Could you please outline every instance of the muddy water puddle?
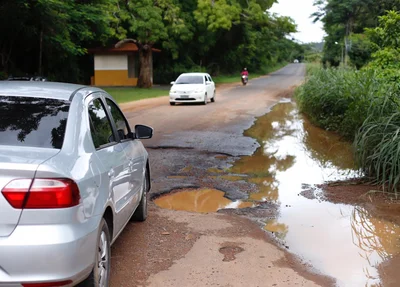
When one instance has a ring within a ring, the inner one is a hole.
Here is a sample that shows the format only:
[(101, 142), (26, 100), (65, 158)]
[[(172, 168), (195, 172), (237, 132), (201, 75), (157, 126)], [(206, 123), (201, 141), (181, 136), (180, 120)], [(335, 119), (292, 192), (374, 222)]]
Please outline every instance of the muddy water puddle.
[(253, 207), (254, 203), (249, 202), (237, 201), (232, 201), (224, 197), (224, 192), (218, 190), (212, 189), (200, 189), (196, 190), (181, 190), (178, 192), (172, 193), (168, 195), (160, 197), (154, 200), (155, 204), (162, 208), (168, 209), (204, 213), (215, 212), (221, 209), (230, 208), (242, 208)]
[(380, 283), (378, 265), (400, 253), (400, 227), (394, 223), (375, 217), (362, 207), (332, 203), (315, 199), (307, 199), (299, 195), (306, 188), (312, 188), (326, 181), (346, 179), (357, 176), (353, 165), (354, 161), (350, 145), (342, 141), (336, 136), (313, 126), (299, 114), (295, 102), (283, 102), (274, 107), (271, 112), (257, 120), (256, 124), (244, 134), (257, 139), (261, 146), (253, 156), (240, 158), (231, 169), (231, 173), (248, 175), (248, 181), (257, 185), (259, 192), (250, 195), (250, 199), (258, 201), (272, 201), (281, 205), (278, 219), (265, 222), (264, 229), (273, 233), (287, 248), (324, 274), (334, 277), (337, 281), (338, 286), (376, 286)]
[(310, 189), (312, 194), (319, 190), (316, 186), (327, 181), (342, 180), (357, 177), (351, 145), (343, 141), (336, 135), (315, 127), (300, 114), (294, 102), (287, 100), (273, 107), (271, 112), (260, 118), (256, 122), (244, 135), (258, 139), (260, 147), (252, 156), (241, 157), (229, 170), (209, 168), (210, 178), (232, 181), (244, 181), (257, 186), (258, 193), (251, 193), (246, 201), (232, 201), (224, 197), (224, 192), (212, 189), (182, 190), (156, 199), (154, 203), (163, 208), (206, 213), (228, 208), (242, 208), (258, 206), (258, 202), (274, 202), (280, 206), (279, 214), (276, 219), (263, 221), (264, 229), (272, 234), (291, 252), (297, 255), (323, 274), (336, 278), (338, 286), (381, 286), (381, 274), (377, 271), (381, 263), (389, 264), (400, 256), (400, 226), (382, 218), (377, 217), (362, 207), (343, 204), (336, 204), (319, 199), (307, 199), (300, 194)]

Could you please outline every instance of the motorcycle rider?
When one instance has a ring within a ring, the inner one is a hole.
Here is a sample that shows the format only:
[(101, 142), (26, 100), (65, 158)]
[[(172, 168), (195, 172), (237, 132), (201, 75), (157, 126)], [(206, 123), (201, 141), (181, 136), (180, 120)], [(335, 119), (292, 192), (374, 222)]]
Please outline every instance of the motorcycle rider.
[(244, 68), (242, 72), (241, 73), (242, 77), (244, 74), (247, 78), (249, 74), (249, 72), (248, 74), (247, 68)]
[(246, 67), (245, 67), (241, 73), (241, 76), (245, 76), (246, 78), (246, 83), (248, 80), (248, 76), (249, 74)]

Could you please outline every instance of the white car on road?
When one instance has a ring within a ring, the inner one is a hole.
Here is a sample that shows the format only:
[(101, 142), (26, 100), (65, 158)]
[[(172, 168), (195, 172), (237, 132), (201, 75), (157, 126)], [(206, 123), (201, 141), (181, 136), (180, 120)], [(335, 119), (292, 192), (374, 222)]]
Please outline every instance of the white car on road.
[(215, 84), (212, 79), (210, 75), (206, 73), (184, 73), (179, 76), (175, 82), (171, 82), (172, 86), (170, 90), (170, 105), (175, 105), (176, 103), (197, 102), (201, 103), (206, 105), (209, 99), (214, 103), (216, 99), (216, 91)]

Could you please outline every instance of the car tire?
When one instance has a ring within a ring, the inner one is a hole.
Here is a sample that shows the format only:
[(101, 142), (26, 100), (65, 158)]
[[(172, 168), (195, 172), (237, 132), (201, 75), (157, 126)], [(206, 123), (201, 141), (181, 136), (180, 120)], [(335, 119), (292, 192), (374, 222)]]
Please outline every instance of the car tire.
[(207, 105), (208, 98), (207, 100), (207, 94), (205, 94), (204, 98), (204, 102), (201, 104), (206, 105)]
[(216, 100), (216, 93), (214, 90), (214, 94), (212, 98), (211, 97), (211, 102), (215, 102)]
[(96, 252), (95, 261), (95, 265), (91, 273), (87, 279), (81, 283), (76, 286), (80, 287), (108, 287), (110, 280), (111, 258), (111, 250), (110, 246), (111, 240), (109, 229), (107, 224), (104, 218), (100, 221), (99, 234), (97, 240)]
[(177, 103), (174, 102), (170, 102), (170, 105), (173, 106)]
[(148, 172), (146, 168), (144, 183), (143, 184), (143, 188), (142, 197), (138, 207), (137, 208), (132, 216), (131, 220), (134, 221), (144, 222), (147, 218), (147, 214), (148, 204), (147, 196), (149, 184), (148, 180)]

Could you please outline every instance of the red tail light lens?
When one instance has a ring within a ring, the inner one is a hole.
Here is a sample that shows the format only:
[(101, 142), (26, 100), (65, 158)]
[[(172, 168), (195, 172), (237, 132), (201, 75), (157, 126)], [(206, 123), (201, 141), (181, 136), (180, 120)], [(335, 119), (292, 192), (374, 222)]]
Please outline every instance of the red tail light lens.
[(22, 283), (22, 286), (25, 287), (55, 287), (68, 285), (72, 283), (72, 281), (70, 280), (66, 281), (57, 282), (47, 283)]
[(20, 179), (12, 181), (3, 188), (2, 193), (12, 207), (19, 209), (39, 209), (62, 208), (72, 207), (78, 205), (80, 200), (79, 189), (74, 181), (67, 179), (34, 179), (33, 181), (28, 179)]

